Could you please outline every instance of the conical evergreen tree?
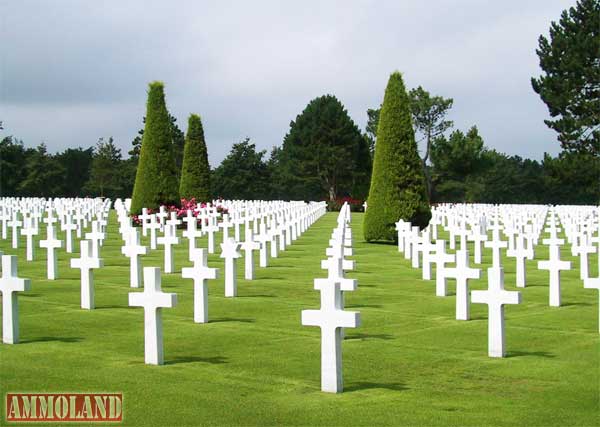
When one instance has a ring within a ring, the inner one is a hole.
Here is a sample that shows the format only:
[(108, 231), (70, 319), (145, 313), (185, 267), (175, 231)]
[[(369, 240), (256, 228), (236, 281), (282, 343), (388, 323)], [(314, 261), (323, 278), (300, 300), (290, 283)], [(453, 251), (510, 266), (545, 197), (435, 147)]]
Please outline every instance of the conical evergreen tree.
[(179, 204), (177, 172), (173, 151), (172, 136), (168, 112), (165, 104), (164, 87), (163, 82), (152, 82), (149, 86), (145, 126), (142, 141), (140, 156), (132, 198), (131, 209), (131, 214), (139, 214), (144, 207), (155, 209), (162, 204)]
[(409, 99), (400, 72), (394, 72), (390, 77), (386, 90), (377, 131), (373, 169), (367, 209), (364, 221), (364, 236), (366, 241), (397, 241), (395, 224), (400, 218), (424, 228), (428, 223), (431, 216), (422, 163), (417, 150), (411, 119)]
[(202, 123), (199, 115), (191, 114), (188, 121), (188, 129), (184, 147), (181, 177), (179, 193), (182, 198), (189, 199), (193, 197), (198, 201), (208, 201), (210, 198), (210, 170)]

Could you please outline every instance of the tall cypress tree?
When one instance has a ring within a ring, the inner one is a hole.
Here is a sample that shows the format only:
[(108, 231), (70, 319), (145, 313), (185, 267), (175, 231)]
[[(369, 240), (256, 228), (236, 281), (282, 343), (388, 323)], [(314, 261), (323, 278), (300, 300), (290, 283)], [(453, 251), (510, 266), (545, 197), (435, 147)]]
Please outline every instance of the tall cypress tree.
[(210, 169), (208, 161), (207, 151), (201, 119), (199, 115), (191, 114), (188, 121), (188, 129), (184, 147), (180, 187), (179, 191), (182, 198), (190, 199), (194, 197), (199, 201), (208, 201), (210, 198)]
[(132, 198), (131, 209), (131, 214), (139, 214), (144, 207), (156, 209), (162, 204), (179, 204), (177, 172), (172, 145), (172, 136), (168, 113), (165, 102), (163, 82), (151, 82), (149, 86), (145, 126), (142, 141), (140, 156)]
[(377, 130), (376, 147), (367, 209), (364, 221), (364, 236), (366, 241), (394, 241), (398, 238), (394, 225), (400, 218), (424, 228), (428, 223), (431, 216), (422, 163), (418, 153), (411, 121), (410, 103), (401, 74), (395, 71), (389, 79), (384, 98)]

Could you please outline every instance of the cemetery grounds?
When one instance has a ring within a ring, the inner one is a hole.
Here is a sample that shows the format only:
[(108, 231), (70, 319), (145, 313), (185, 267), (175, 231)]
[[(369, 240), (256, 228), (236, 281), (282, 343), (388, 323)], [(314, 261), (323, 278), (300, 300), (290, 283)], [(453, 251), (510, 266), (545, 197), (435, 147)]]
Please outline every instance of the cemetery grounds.
[[(361, 311), (362, 325), (356, 329), (346, 329), (343, 347), (344, 392), (336, 395), (320, 392), (320, 329), (300, 326), (300, 310), (319, 307), (319, 293), (313, 289), (313, 279), (327, 276), (320, 264), (338, 213), (327, 213), (275, 259), (269, 259), (269, 268), (256, 268), (254, 281), (243, 280), (243, 262), (238, 263), (238, 298), (224, 298), (222, 261), (218, 253), (209, 255), (209, 266), (222, 269), (218, 280), (209, 280), (209, 324), (193, 323), (193, 282), (181, 277), (181, 267), (190, 266), (187, 243), (174, 247), (176, 274), (162, 274), (163, 291), (178, 293), (178, 307), (163, 310), (165, 366), (144, 365), (144, 317), (142, 309), (128, 307), (129, 259), (122, 255), (116, 218), (113, 210), (101, 254), (105, 267), (94, 271), (96, 310), (80, 310), (80, 270), (69, 268), (69, 260), (78, 256), (59, 251), (58, 280), (46, 280), (46, 251), (40, 248), (38, 235), (35, 262), (25, 262), (25, 238), (21, 236), (19, 250), (10, 249), (10, 238), (0, 242), (0, 251), (18, 255), (19, 276), (32, 279), (32, 291), (19, 294), (20, 344), (0, 347), (0, 390), (3, 396), (8, 392), (123, 392), (123, 425), (339, 425), (588, 426), (600, 424), (600, 361), (598, 325), (598, 291), (583, 288), (577, 268), (562, 273), (562, 307), (548, 306), (548, 272), (536, 269), (538, 260), (548, 259), (547, 246), (537, 245), (535, 260), (527, 261), (527, 288), (515, 288), (515, 261), (504, 256), (505, 288), (522, 292), (522, 304), (505, 307), (508, 358), (496, 359), (487, 356), (487, 305), (471, 304), (471, 321), (455, 321), (454, 281), (449, 280), (450, 297), (435, 297), (435, 281), (422, 281), (420, 269), (412, 269), (394, 245), (365, 243), (362, 239), (363, 214), (352, 213), (354, 257), (357, 267), (346, 276), (358, 279), (358, 291), (345, 293), (347, 310)], [(491, 251), (485, 248), (481, 280), (470, 280), (470, 289), (487, 289), (486, 267), (491, 264)], [(141, 258), (143, 266), (163, 266), (163, 252), (160, 248)], [(590, 257), (590, 277), (598, 276), (597, 254)], [(578, 260), (564, 247), (560, 256), (578, 267)], [(198, 247), (206, 247), (206, 236), (198, 240)]]

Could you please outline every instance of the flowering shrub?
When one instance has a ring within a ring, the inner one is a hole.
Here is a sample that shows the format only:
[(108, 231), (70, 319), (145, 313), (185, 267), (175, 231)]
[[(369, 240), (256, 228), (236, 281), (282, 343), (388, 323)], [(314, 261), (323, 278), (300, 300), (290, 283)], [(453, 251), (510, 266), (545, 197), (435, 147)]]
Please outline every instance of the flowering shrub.
[[(200, 222), (199, 213), (200, 215), (199, 209), (206, 208), (207, 204), (205, 203), (197, 203), (194, 197), (188, 200), (182, 198), (180, 207), (172, 205), (163, 205), (166, 212), (170, 215), (171, 212), (175, 212), (178, 219), (182, 219), (187, 216), (187, 211), (190, 210), (193, 216), (197, 218), (197, 222)], [(228, 213), (227, 209), (219, 203), (215, 206), (218, 213), (222, 215)], [(132, 215), (132, 219), (133, 225), (140, 226), (141, 224), (141, 220), (138, 215)], [(152, 209), (148, 208), (146, 213), (153, 214), (159, 212), (161, 209)], [(183, 228), (183, 224), (179, 226)]]
[(341, 198), (337, 198), (333, 201), (327, 201), (327, 209), (330, 211), (339, 211), (345, 202), (349, 204), (351, 211), (356, 212), (361, 212), (364, 210), (363, 206), (364, 200), (354, 199), (350, 197), (343, 197)]

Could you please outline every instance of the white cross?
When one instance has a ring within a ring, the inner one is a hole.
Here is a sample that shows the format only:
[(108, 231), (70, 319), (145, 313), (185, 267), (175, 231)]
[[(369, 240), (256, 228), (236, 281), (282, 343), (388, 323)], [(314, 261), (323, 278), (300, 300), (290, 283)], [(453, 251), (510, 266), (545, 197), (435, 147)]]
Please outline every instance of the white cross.
[(436, 296), (446, 297), (447, 293), (447, 289), (446, 270), (445, 264), (450, 263), (455, 261), (455, 256), (452, 254), (447, 254), (445, 251), (445, 240), (436, 240), (436, 250), (435, 255), (432, 256), (432, 260), (436, 266)]
[(195, 249), (192, 254), (193, 267), (186, 267), (182, 269), (182, 277), (194, 280), (194, 322), (199, 323), (208, 323), (208, 292), (207, 279), (218, 279), (218, 269), (214, 268), (209, 268), (207, 262), (207, 253), (206, 249)]
[(588, 255), (595, 252), (595, 247), (590, 244), (586, 244), (586, 242), (582, 242), (581, 244), (575, 247), (576, 255), (579, 255), (580, 261), (580, 279), (584, 280), (589, 277), (589, 259)]
[(8, 224), (11, 228), (12, 232), (12, 248), (17, 250), (18, 246), (18, 240), (19, 242), (18, 235), (19, 227), (24, 224), (18, 219), (18, 215), (15, 211), (13, 214), (12, 220), (8, 222)]
[(38, 234), (38, 230), (34, 226), (34, 220), (31, 216), (30, 218), (26, 219), (26, 226), (21, 230), (21, 234), (26, 236), (27, 249), (26, 252), (26, 261), (33, 261), (34, 257), (34, 250), (35, 246), (33, 240), (33, 236)]
[(176, 233), (177, 226), (181, 224), (182, 222), (181, 220), (177, 219), (177, 215), (175, 212), (171, 212), (170, 215), (170, 219), (166, 221), (166, 225), (170, 227), (172, 227), (171, 228), (173, 232), (172, 235)]
[(72, 232), (77, 229), (77, 225), (72, 222), (72, 217), (69, 215), (67, 215), (65, 222), (61, 224), (61, 229), (65, 232), (66, 240), (66, 253), (73, 253), (73, 239)]
[(218, 230), (219, 229), (217, 225), (215, 225), (214, 221), (215, 221), (214, 217), (208, 217), (208, 219), (209, 223), (202, 229), (208, 233), (208, 252), (211, 254), (215, 253), (215, 234)]
[(233, 297), (237, 296), (237, 282), (236, 263), (236, 259), (242, 256), (239, 250), (240, 244), (236, 242), (233, 238), (229, 238), (223, 243), (221, 243), (221, 247), (222, 251), (220, 257), (225, 259), (225, 297)]
[(55, 230), (53, 225), (48, 225), (46, 229), (47, 233), (47, 240), (40, 240), (40, 247), (47, 249), (47, 278), (50, 280), (55, 280), (57, 277), (57, 253), (55, 249), (62, 248), (62, 241), (55, 238)]
[(233, 224), (233, 223), (229, 221), (229, 215), (227, 214), (223, 214), (222, 218), (222, 222), (217, 226), (222, 229), (222, 237), (223, 237), (222, 241), (224, 242), (228, 240), (229, 236), (228, 234), (229, 230)]
[(422, 259), (422, 280), (431, 280), (431, 265), (433, 262), (433, 256), (435, 253), (436, 246), (429, 241), (427, 238), (421, 245)]
[[(591, 278), (587, 277), (589, 278), (584, 279), (584, 288), (589, 289), (595, 289), (599, 291), (600, 291), (600, 277), (595, 278)], [(600, 315), (599, 317), (599, 333), (600, 331)], [(600, 303), (599, 305), (599, 310), (600, 308)]]
[(488, 353), (489, 357), (505, 357), (505, 340), (504, 307), (505, 304), (521, 304), (521, 293), (517, 291), (508, 291), (504, 289), (504, 273), (503, 268), (493, 267), (488, 269), (488, 290), (475, 290), (471, 292), (471, 298), (473, 303), (482, 303), (488, 305)]
[(483, 233), (480, 226), (475, 226), (468, 238), (468, 240), (473, 241), (474, 245), (474, 264), (482, 264), (482, 243), (487, 242), (487, 234)]
[(138, 218), (142, 227), (142, 232), (143, 236), (147, 236), (147, 226), (150, 220), (150, 218), (154, 215), (148, 214), (148, 210), (147, 208), (143, 208), (142, 210), (142, 214), (139, 215)]
[(174, 259), (172, 246), (179, 244), (179, 239), (176, 235), (176, 230), (169, 224), (167, 224), (164, 229), (164, 236), (162, 236), (157, 239), (157, 243), (164, 246), (164, 265), (165, 273), (174, 273), (174, 268), (173, 263)]
[(140, 237), (137, 228), (133, 228), (129, 231), (126, 244), (121, 249), (121, 253), (130, 259), (130, 286), (134, 288), (140, 287), (141, 281), (141, 274), (142, 270), (139, 255), (148, 255), (148, 248), (140, 244)]
[[(186, 230), (181, 234), (188, 239), (188, 258), (191, 262), (194, 250), (195, 252), (196, 246), (196, 238), (201, 237), (203, 232), (197, 228), (196, 218), (192, 216), (188, 216), (182, 220), (187, 223)], [(186, 211), (191, 215), (191, 210)]]
[(317, 326), (321, 328), (321, 391), (336, 393), (343, 391), (341, 335), (341, 328), (355, 328), (360, 326), (360, 312), (349, 312), (341, 310), (341, 294), (339, 282), (323, 281), (315, 281), (315, 288), (321, 292), (321, 306), (319, 310), (303, 310), (301, 314), (301, 323), (305, 326)]
[(143, 272), (144, 274), (144, 292), (129, 292), (129, 307), (144, 307), (144, 322), (145, 364), (162, 365), (164, 361), (163, 356), (162, 308), (172, 308), (176, 306), (177, 302), (177, 295), (174, 293), (164, 293), (161, 289), (161, 282), (160, 269), (156, 267), (145, 267)]
[(268, 257), (267, 251), (268, 247), (267, 245), (270, 240), (270, 237), (267, 231), (266, 225), (263, 221), (260, 226), (261, 231), (258, 235), (256, 239), (260, 244), (259, 257), (259, 267), (267, 267), (268, 263)]
[(166, 218), (169, 216), (169, 213), (167, 213), (165, 208), (164, 206), (160, 206), (159, 212), (156, 215), (157, 219), (161, 226), (161, 230), (163, 230), (163, 227), (165, 223)]
[(525, 247), (525, 241), (523, 235), (517, 235), (515, 247), (513, 249), (507, 250), (507, 256), (516, 258), (516, 287), (526, 287), (526, 259), (528, 259), (530, 255), (531, 250)]
[(80, 258), (70, 260), (71, 268), (77, 268), (81, 270), (81, 308), (86, 309), (91, 309), (95, 308), (94, 299), (93, 269), (101, 268), (103, 265), (103, 260), (93, 256), (90, 242), (86, 240), (82, 240), (80, 243)]
[(492, 249), (492, 266), (496, 268), (502, 267), (501, 248), (508, 248), (508, 242), (497, 239), (493, 239), (493, 240), (484, 242), (484, 247)]
[(278, 238), (280, 241), (284, 239), (281, 238), (279, 229), (273, 224), (269, 230), (270, 242), (270, 254), (271, 258), (277, 258), (278, 256)]
[(344, 278), (344, 271), (354, 269), (354, 261), (346, 260), (340, 257), (332, 257), (321, 261), (321, 268), (328, 271), (328, 279), (315, 279), (316, 281), (321, 280), (328, 280), (340, 283), (340, 291), (355, 291), (357, 288), (357, 279)]
[(100, 223), (97, 221), (92, 221), (92, 232), (86, 233), (85, 238), (91, 242), (92, 252), (92, 257), (99, 257), (99, 252), (100, 252), (99, 248), (103, 239), (105, 238), (105, 233), (102, 232)]
[(150, 217), (150, 221), (147, 227), (150, 231), (150, 249), (152, 250), (156, 250), (157, 246), (157, 230), (161, 229), (161, 225), (158, 221), (156, 215), (151, 215)]
[(456, 320), (469, 320), (469, 296), (468, 279), (479, 279), (481, 276), (481, 270), (469, 267), (469, 257), (467, 249), (463, 249), (456, 252), (456, 267), (452, 268), (446, 268), (445, 273), (447, 277), (456, 279)]
[(7, 344), (15, 344), (19, 342), (18, 302), (16, 292), (22, 292), (31, 290), (31, 283), (29, 279), (22, 279), (17, 277), (17, 257), (13, 255), (2, 255), (2, 276), (0, 279), (0, 292), (2, 293), (3, 309), (2, 317), (3, 327), (3, 342)]
[(245, 270), (245, 280), (253, 280), (254, 276), (254, 269), (253, 250), (259, 250), (262, 245), (258, 242), (253, 240), (253, 231), (249, 228), (245, 228), (245, 242), (241, 244), (241, 248), (244, 252)]
[(550, 306), (559, 307), (561, 304), (561, 293), (560, 272), (563, 270), (570, 270), (572, 264), (568, 261), (562, 261), (560, 258), (560, 250), (559, 246), (550, 246), (550, 255), (549, 260), (539, 261), (538, 264), (538, 269), (548, 270), (550, 275), (549, 280), (549, 292)]

